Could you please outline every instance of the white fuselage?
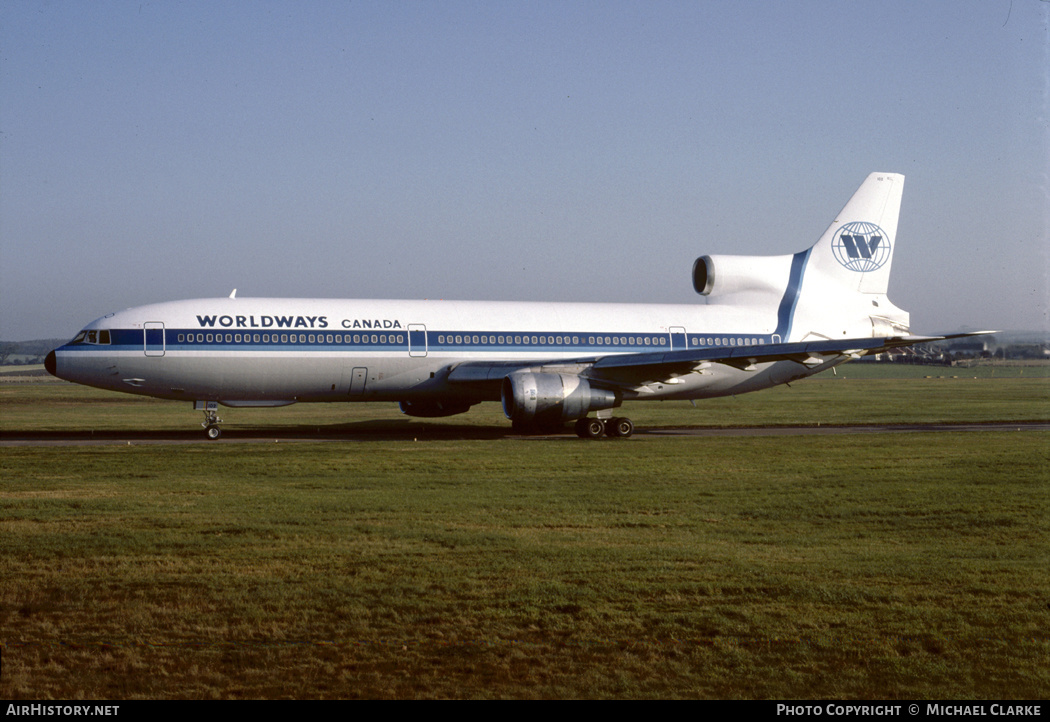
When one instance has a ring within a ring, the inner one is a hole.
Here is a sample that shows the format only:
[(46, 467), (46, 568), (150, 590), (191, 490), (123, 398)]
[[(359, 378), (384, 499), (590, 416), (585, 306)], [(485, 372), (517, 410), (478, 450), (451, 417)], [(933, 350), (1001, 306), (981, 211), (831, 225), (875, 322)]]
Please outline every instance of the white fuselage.
[[(613, 304), (226, 298), (170, 302), (139, 307), (108, 315), (85, 327), (86, 339), (57, 349), (57, 376), (82, 384), (169, 399), (212, 400), (235, 405), (263, 405), (301, 401), (404, 401), (456, 395), (468, 402), (499, 400), (498, 385), (458, 385), (447, 376), (460, 363), (525, 361), (534, 366), (620, 354), (776, 343), (782, 341), (776, 312), (700, 305)], [(783, 382), (767, 363), (762, 370), (743, 371), (724, 366), (696, 369), (693, 373), (625, 389), (624, 398), (698, 398), (765, 388)], [(798, 378), (800, 366), (784, 361), (785, 370)]]
[(886, 298), (904, 178), (898, 174), (871, 173), (814, 246), (794, 254), (775, 256), (703, 256), (693, 265), (693, 287), (707, 302), (679, 305), (234, 298), (189, 300), (143, 306), (108, 315), (87, 326), (74, 340), (49, 354), (44, 366), (58, 377), (88, 385), (163, 398), (233, 405), (275, 405), (306, 401), (399, 401), (406, 413), (424, 417), (456, 414), (481, 401), (500, 400), (514, 423), (585, 421), (590, 410), (603, 413), (629, 399), (691, 399), (756, 391), (810, 375), (886, 344), (869, 342), (872, 338), (899, 339), (908, 333), (908, 316)]

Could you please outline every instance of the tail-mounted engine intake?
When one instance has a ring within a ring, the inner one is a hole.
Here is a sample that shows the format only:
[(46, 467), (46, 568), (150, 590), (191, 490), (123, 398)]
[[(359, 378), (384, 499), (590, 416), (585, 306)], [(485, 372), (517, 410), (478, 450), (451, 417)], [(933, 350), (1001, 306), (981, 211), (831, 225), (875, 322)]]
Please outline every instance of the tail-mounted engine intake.
[(790, 271), (792, 256), (764, 256), (704, 255), (694, 262), (692, 273), (693, 286), (698, 294), (706, 296), (716, 295), (721, 296), (736, 293), (769, 293), (781, 296), (785, 289)]
[(504, 378), (501, 389), (502, 404), (505, 415), (514, 422), (530, 424), (557, 424), (584, 417), (591, 411), (617, 407), (621, 401), (614, 392), (591, 387), (588, 380), (579, 376), (566, 374), (519, 372), (511, 374)]

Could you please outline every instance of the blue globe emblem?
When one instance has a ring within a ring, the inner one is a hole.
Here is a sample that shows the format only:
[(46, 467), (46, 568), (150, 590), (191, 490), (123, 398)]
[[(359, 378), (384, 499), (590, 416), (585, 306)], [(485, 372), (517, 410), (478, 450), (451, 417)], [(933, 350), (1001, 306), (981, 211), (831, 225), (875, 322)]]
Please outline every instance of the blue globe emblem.
[(851, 222), (841, 227), (837, 232), (832, 242), (832, 248), (835, 258), (847, 269), (858, 272), (870, 272), (878, 269), (886, 263), (890, 256), (890, 243), (886, 233), (877, 225), (867, 222)]

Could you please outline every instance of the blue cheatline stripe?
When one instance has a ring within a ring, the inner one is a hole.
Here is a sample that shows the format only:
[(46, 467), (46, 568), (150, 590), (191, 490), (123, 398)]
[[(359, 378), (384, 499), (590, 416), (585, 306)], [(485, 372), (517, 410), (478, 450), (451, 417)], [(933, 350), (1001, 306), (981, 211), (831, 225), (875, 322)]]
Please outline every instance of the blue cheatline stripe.
[(778, 311), (778, 324), (775, 334), (780, 336), (781, 342), (787, 342), (791, 332), (794, 314), (800, 294), (804, 275), (811, 249), (793, 255), (787, 287), (780, 303)]
[[(422, 341), (416, 337), (410, 346), (408, 331), (357, 333), (254, 332), (214, 331), (166, 328), (162, 342), (159, 329), (151, 332), (148, 347), (158, 352), (162, 346), (167, 352), (190, 351), (325, 351), (356, 352), (379, 351), (390, 353), (422, 349)], [(585, 355), (611, 353), (640, 353), (671, 350), (671, 333), (609, 332), (520, 332), (439, 331), (427, 330), (426, 347), (429, 353), (464, 353), (493, 352), (529, 353), (556, 352), (560, 354)], [(773, 342), (772, 334), (695, 331), (675, 334), (675, 350), (684, 350), (676, 345), (684, 341), (686, 348), (738, 346)], [(63, 347), (71, 351), (144, 351), (143, 329), (110, 329), (111, 344), (79, 343)]]

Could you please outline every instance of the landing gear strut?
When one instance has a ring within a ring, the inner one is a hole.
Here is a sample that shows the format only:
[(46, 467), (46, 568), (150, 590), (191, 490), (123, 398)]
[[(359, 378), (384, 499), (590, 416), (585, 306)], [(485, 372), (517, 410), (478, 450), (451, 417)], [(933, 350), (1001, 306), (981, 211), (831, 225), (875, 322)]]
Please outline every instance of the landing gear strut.
[(221, 436), (221, 430), (218, 425), (223, 421), (218, 416), (217, 412), (218, 406), (217, 402), (201, 402), (199, 401), (194, 403), (195, 410), (202, 410), (205, 418), (201, 425), (205, 428), (205, 432), (208, 439), (215, 440)]
[(576, 434), (581, 438), (597, 439), (604, 435), (613, 438), (626, 438), (632, 436), (634, 429), (633, 421), (624, 417), (606, 419), (594, 418), (582, 418), (577, 420), (574, 427)]

